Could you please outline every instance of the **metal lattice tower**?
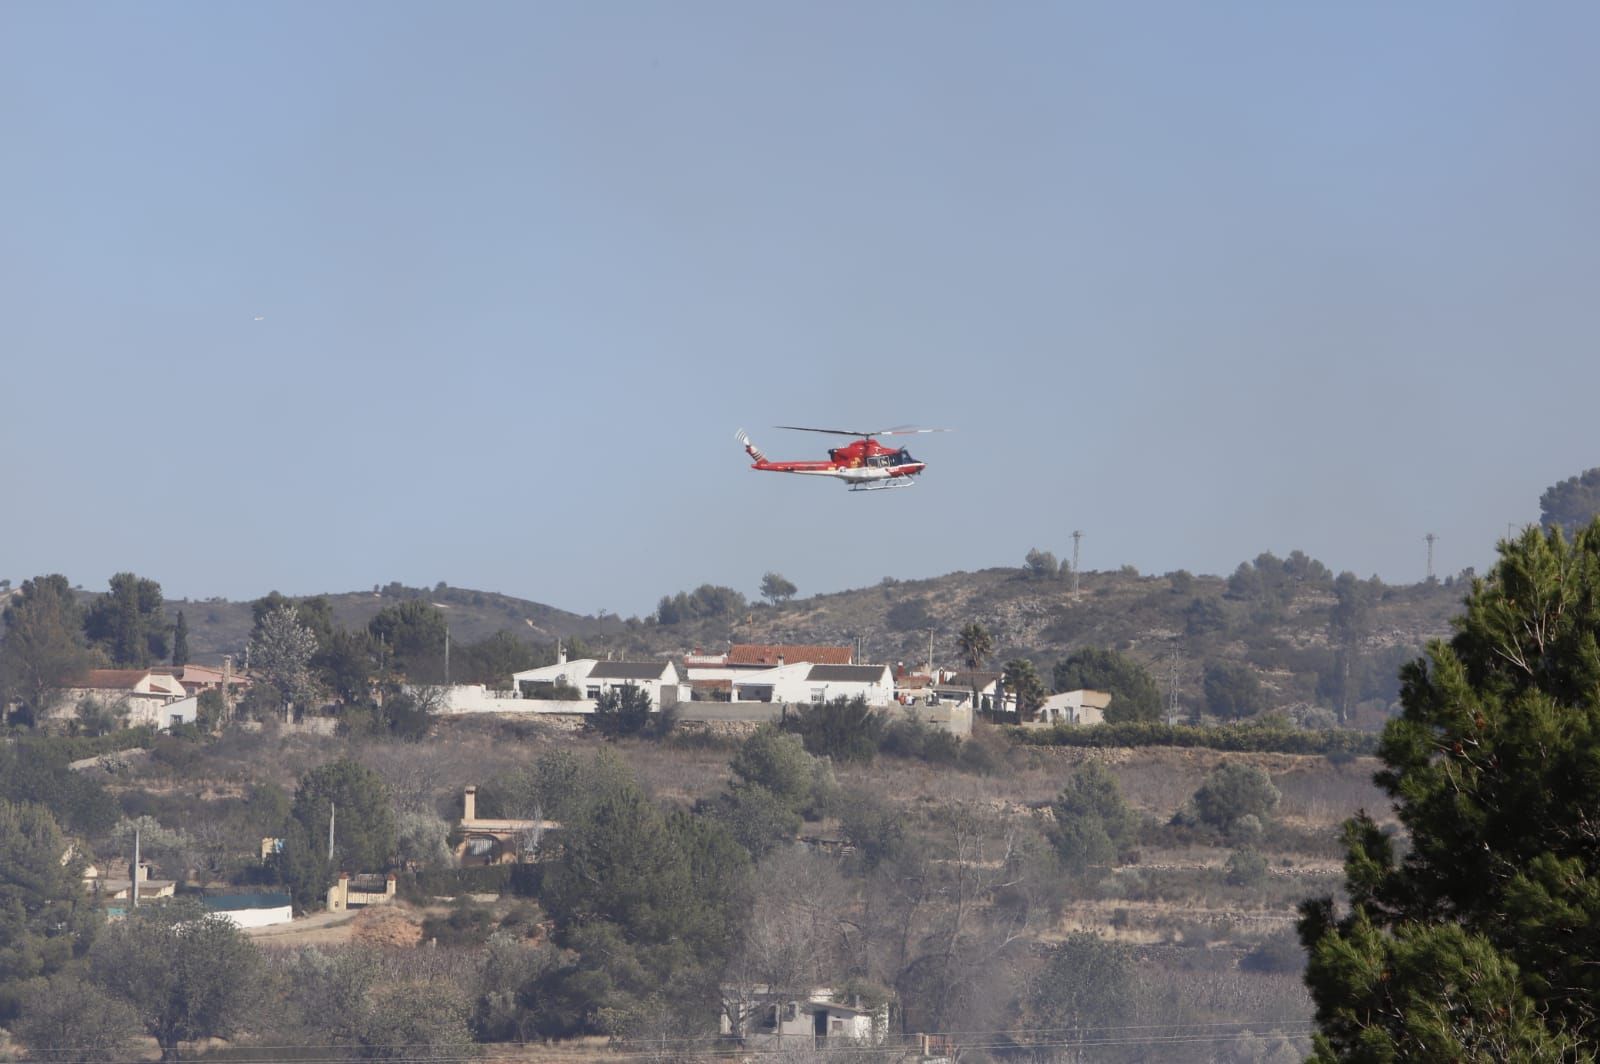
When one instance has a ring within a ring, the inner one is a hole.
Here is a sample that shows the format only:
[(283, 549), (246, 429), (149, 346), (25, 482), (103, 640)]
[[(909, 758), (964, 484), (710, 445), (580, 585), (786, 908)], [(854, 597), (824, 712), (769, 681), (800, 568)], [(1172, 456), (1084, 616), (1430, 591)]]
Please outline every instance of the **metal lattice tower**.
[(1080, 583), (1079, 579), (1080, 571), (1080, 544), (1084, 533), (1080, 530), (1073, 530), (1072, 535), (1074, 543), (1072, 561), (1072, 593), (1074, 601), (1078, 601), (1080, 596)]
[(1434, 579), (1434, 569), (1433, 558), (1434, 546), (1437, 536), (1430, 531), (1424, 538), (1427, 544), (1427, 563), (1426, 578), (1431, 583)]

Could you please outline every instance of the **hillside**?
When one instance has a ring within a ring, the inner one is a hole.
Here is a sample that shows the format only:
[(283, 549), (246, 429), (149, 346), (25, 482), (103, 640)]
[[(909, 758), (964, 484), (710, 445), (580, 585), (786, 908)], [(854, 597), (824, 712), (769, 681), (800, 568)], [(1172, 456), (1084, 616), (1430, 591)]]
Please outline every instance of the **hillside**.
[[(437, 586), (432, 589), (406, 587), (395, 582), (368, 592), (325, 593), (337, 623), (347, 628), (364, 627), (383, 607), (411, 599), (426, 599), (447, 615), (453, 639), (465, 643), (475, 642), (501, 631), (511, 631), (530, 643), (545, 644), (575, 635), (589, 641), (603, 642), (623, 628), (622, 620), (610, 616), (598, 618), (574, 614), (548, 605), (493, 592)], [(251, 603), (214, 598), (203, 600), (169, 600), (165, 605), (170, 619), (183, 609), (190, 628), (190, 647), (197, 660), (210, 660), (226, 653), (242, 654), (253, 625)]]
[[(1246, 664), (1259, 679), (1266, 709), (1303, 713), (1310, 707), (1333, 708), (1342, 677), (1349, 676), (1352, 723), (1373, 728), (1386, 717), (1398, 693), (1398, 666), (1419, 654), (1428, 639), (1448, 636), (1466, 586), (1451, 579), (1397, 586), (1333, 576), (1323, 565), (1296, 553), (1284, 560), (1265, 553), (1227, 578), (1183, 573), (1147, 577), (1130, 570), (1082, 573), (1076, 598), (1069, 575), (1042, 575), (1024, 568), (996, 568), (919, 580), (885, 581), (876, 586), (791, 600), (781, 605), (753, 604), (738, 612), (663, 626), (650, 619), (584, 616), (498, 593), (440, 586), (430, 590), (393, 584), (370, 591), (327, 595), (340, 624), (360, 627), (384, 606), (408, 598), (425, 598), (446, 612), (456, 641), (467, 644), (503, 630), (536, 645), (578, 636), (592, 652), (634, 657), (674, 656), (738, 642), (862, 643), (866, 660), (914, 663), (927, 659), (930, 640), (936, 665), (959, 666), (956, 635), (963, 625), (976, 620), (995, 638), (994, 668), (1016, 656), (1031, 658), (1047, 682), (1055, 664), (1082, 647), (1115, 648), (1146, 665), (1165, 693), (1175, 673), (1180, 711), (1191, 714), (1203, 708), (1202, 680), (1207, 666), (1222, 663)], [(182, 607), (190, 623), (192, 645), (201, 657), (242, 650), (252, 623), (247, 602), (169, 602), (169, 615)], [(1342, 639), (1334, 634), (1344, 596), (1343, 632), (1352, 653), (1341, 655)]]

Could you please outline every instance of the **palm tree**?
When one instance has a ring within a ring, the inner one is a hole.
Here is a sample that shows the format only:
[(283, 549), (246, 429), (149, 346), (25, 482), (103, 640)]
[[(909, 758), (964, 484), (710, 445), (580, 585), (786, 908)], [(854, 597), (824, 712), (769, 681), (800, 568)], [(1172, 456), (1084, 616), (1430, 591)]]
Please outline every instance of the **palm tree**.
[(958, 646), (965, 665), (969, 672), (979, 670), (993, 653), (994, 648), (992, 636), (976, 621), (967, 624), (960, 631), (958, 637)]

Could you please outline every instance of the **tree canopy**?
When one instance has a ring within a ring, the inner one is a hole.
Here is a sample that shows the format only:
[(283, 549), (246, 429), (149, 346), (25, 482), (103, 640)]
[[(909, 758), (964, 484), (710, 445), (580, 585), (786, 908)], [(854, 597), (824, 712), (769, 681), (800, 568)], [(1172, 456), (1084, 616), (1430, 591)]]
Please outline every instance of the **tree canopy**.
[(116, 667), (143, 668), (166, 659), (170, 653), (161, 584), (129, 572), (121, 572), (111, 577), (109, 593), (96, 601), (84, 616), (85, 631), (91, 643), (102, 648)]
[(24, 581), (4, 610), (5, 634), (0, 644), (0, 705), (8, 695), (19, 700), (35, 721), (47, 712), (60, 692), (76, 677), (93, 665), (97, 656), (84, 644), (81, 616), (67, 578), (57, 573)]
[(1113, 696), (1105, 715), (1109, 723), (1160, 719), (1162, 711), (1161, 695), (1155, 681), (1140, 663), (1111, 649), (1083, 648), (1057, 664), (1053, 672), (1053, 690), (1059, 692), (1086, 689), (1106, 691)]
[(99, 915), (80, 885), (81, 862), (68, 860), (67, 843), (50, 813), (43, 806), (0, 801), (0, 1021), (16, 1016), (21, 991), (27, 980), (53, 975), (87, 950), (99, 925)]
[(1547, 527), (1559, 527), (1570, 537), (1594, 520), (1600, 513), (1600, 467), (1596, 467), (1550, 486), (1540, 497), (1541, 524)]
[(187, 899), (165, 899), (133, 909), (126, 918), (108, 928), (93, 952), (93, 969), (97, 983), (128, 1002), (162, 1049), (162, 1061), (177, 1061), (179, 1041), (230, 1036), (255, 1004), (262, 973), (261, 959), (255, 946), (229, 918), (205, 910), (199, 902)]
[(760, 587), (760, 594), (773, 605), (777, 605), (787, 601), (797, 593), (797, 586), (776, 571), (769, 571), (763, 575)]
[(1320, 1030), (1316, 1059), (1590, 1059), (1600, 1052), (1600, 849), (1594, 844), (1600, 811), (1600, 522), (1568, 541), (1560, 529), (1531, 529), (1504, 545), (1493, 573), (1474, 582), (1450, 642), (1437, 641), (1402, 673), (1401, 715), (1385, 727), (1377, 777), (1411, 839), (1405, 856), (1372, 818), (1363, 813), (1345, 825), (1348, 910), (1339, 914), (1328, 897), (1303, 904), (1300, 933), (1311, 957), (1307, 973)]
[(848, 698), (841, 696), (831, 700), (799, 707), (787, 718), (784, 727), (800, 736), (807, 752), (817, 756), (827, 756), (839, 761), (858, 761), (869, 762), (876, 756), (885, 724), (884, 715), (870, 706), (863, 697)]

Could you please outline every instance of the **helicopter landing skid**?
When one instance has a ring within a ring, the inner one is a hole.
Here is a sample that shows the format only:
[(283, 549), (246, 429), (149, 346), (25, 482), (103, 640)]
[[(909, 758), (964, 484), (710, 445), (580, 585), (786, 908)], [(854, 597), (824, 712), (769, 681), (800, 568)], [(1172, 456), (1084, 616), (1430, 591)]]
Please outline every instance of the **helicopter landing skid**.
[(877, 491), (898, 488), (908, 488), (914, 486), (915, 482), (910, 477), (896, 477), (891, 479), (859, 482), (851, 484), (848, 490), (853, 492), (862, 491)]

